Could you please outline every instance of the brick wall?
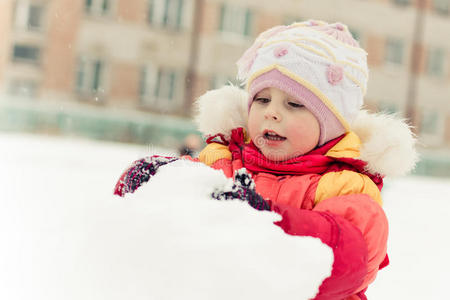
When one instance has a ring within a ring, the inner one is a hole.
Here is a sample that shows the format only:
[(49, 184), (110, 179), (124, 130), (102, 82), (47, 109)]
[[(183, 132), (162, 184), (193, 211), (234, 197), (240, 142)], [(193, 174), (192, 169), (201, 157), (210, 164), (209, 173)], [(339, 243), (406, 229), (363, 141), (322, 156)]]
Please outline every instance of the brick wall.
[(148, 1), (144, 0), (132, 0), (134, 1), (126, 0), (117, 0), (117, 16), (120, 21), (135, 23), (144, 24), (147, 16), (148, 7), (147, 6)]
[(115, 62), (111, 67), (111, 86), (109, 94), (113, 97), (112, 102), (114, 99), (118, 99), (122, 100), (125, 99), (129, 101), (131, 106), (137, 104), (138, 99), (139, 77), (139, 72), (138, 68), (135, 64), (129, 63), (123, 63)]
[(381, 36), (378, 36), (374, 34), (368, 34), (366, 46), (366, 51), (368, 52), (368, 56), (367, 58), (369, 67), (373, 67), (382, 65), (384, 63), (385, 51), (385, 38)]
[(193, 89), (193, 99), (191, 99), (191, 101), (195, 101), (198, 97), (202, 95), (207, 91), (210, 89), (210, 79), (209, 77), (205, 75), (197, 74), (195, 77)]
[(47, 89), (59, 92), (72, 92), (75, 74), (76, 52), (76, 44), (77, 34), (83, 14), (83, 6), (84, 1), (62, 0), (58, 0), (50, 2), (48, 14), (49, 18), (48, 23), (48, 29), (43, 66), (43, 89)]
[[(418, 51), (417, 54), (418, 63), (414, 65), (412, 65), (413, 71), (417, 74), (421, 74), (425, 72), (427, 55), (426, 46), (422, 44), (414, 44), (413, 47), (415, 47), (414, 51)], [(407, 62), (405, 63), (409, 63), (411, 62)]]
[(11, 30), (12, 16), (12, 0), (1, 0), (0, 3), (0, 63), (0, 87), (3, 83), (5, 73), (5, 69), (8, 62), (10, 46), (9, 39)]
[(256, 12), (255, 19), (255, 27), (253, 32), (255, 36), (256, 35), (272, 27), (283, 24), (283, 20), (282, 20), (281, 16), (273, 16), (275, 15), (268, 13), (270, 12)]
[(203, 13), (202, 17), (203, 21), (200, 27), (200, 34), (208, 35), (212, 35), (216, 33), (219, 27), (220, 17), (220, 7), (221, 7), (219, 3), (208, 1), (204, 1), (203, 9)]

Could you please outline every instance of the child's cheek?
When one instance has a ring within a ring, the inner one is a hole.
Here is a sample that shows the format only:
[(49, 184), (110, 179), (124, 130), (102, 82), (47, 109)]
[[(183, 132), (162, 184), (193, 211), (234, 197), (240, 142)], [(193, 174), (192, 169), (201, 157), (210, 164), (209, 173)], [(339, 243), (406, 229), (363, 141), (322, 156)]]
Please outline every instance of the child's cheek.
[(319, 138), (318, 134), (316, 134), (315, 130), (308, 124), (302, 123), (298, 124), (290, 124), (288, 128), (287, 128), (289, 136), (287, 137), (290, 139), (292, 147), (297, 151), (302, 151), (300, 152), (305, 153), (311, 150), (317, 146)]
[(251, 139), (254, 139), (258, 131), (258, 124), (260, 123), (258, 120), (257, 115), (253, 109), (253, 111), (251, 110), (249, 115), (248, 122), (248, 133)]
[(297, 138), (299, 139), (303, 137), (307, 131), (307, 126), (304, 125), (304, 124), (292, 122), (287, 126), (287, 134), (288, 134), (290, 138)]

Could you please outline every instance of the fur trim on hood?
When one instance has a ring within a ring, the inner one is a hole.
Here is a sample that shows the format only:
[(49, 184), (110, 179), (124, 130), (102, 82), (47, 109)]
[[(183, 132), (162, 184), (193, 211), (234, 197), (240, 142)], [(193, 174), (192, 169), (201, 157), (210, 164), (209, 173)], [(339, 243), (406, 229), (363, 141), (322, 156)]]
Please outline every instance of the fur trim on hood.
[(244, 127), (246, 130), (248, 118), (248, 94), (243, 90), (235, 86), (224, 86), (222, 88), (208, 91), (196, 100), (194, 107), (196, 111), (195, 118), (199, 131), (206, 137), (213, 136), (219, 134), (223, 134), (226, 140), (230, 139), (231, 132), (233, 128)]
[[(357, 134), (362, 142), (359, 159), (367, 162), (367, 170), (372, 173), (377, 173), (386, 176), (398, 176), (405, 175), (414, 169), (418, 156), (415, 147), (416, 140), (408, 125), (402, 120), (393, 115), (383, 114), (371, 114), (366, 111), (362, 110), (351, 125), (351, 130)], [(209, 91), (197, 99), (195, 107), (197, 111), (195, 120), (200, 131), (206, 137), (222, 134), (225, 138), (229, 140), (232, 129), (239, 127), (247, 129), (248, 111), (248, 93), (236, 86), (225, 86), (219, 89)]]

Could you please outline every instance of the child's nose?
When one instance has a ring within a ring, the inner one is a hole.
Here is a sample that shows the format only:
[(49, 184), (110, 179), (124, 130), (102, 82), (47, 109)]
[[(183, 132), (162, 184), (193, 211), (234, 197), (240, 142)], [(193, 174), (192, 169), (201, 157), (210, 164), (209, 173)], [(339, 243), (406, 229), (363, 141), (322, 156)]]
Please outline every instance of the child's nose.
[(266, 119), (270, 119), (276, 121), (281, 121), (281, 115), (274, 105), (269, 105), (266, 110), (265, 113), (265, 117)]

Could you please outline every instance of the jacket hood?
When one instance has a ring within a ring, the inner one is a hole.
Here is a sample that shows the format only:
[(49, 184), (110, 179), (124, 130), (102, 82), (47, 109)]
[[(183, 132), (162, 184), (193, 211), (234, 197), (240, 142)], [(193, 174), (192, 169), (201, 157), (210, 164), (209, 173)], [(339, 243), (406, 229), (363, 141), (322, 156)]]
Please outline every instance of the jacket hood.
[[(385, 176), (397, 176), (406, 175), (415, 167), (418, 157), (415, 147), (416, 139), (409, 126), (404, 120), (398, 118), (394, 115), (377, 113), (373, 114), (361, 109), (356, 118), (350, 125), (351, 129), (361, 140), (360, 155), (358, 159), (368, 162), (366, 168), (368, 172)], [(242, 127), (247, 131), (248, 111), (248, 96), (247, 92), (235, 86), (225, 86), (219, 89), (209, 91), (197, 99), (195, 106), (196, 111), (195, 118), (199, 131), (206, 137), (214, 136), (219, 134), (229, 141), (233, 128)]]

